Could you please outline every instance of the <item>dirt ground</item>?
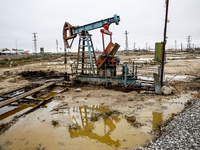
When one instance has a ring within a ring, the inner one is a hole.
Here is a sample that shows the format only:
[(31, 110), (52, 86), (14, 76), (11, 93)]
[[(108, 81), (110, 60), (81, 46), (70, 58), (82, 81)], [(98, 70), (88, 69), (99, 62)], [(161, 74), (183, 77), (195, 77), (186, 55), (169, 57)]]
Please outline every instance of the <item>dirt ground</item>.
[[(51, 103), (47, 104), (48, 109), (40, 109), (22, 118), (11, 128), (0, 136), (0, 144), (2, 148), (9, 149), (14, 149), (14, 147), (19, 147), (23, 149), (43, 149), (101, 149), (131, 149), (149, 143), (154, 137), (152, 130), (157, 129), (157, 126), (168, 119), (174, 114), (178, 113), (184, 108), (184, 104), (189, 100), (200, 96), (199, 90), (200, 86), (199, 77), (200, 79), (200, 54), (174, 53), (166, 55), (171, 59), (167, 59), (165, 66), (165, 85), (173, 87), (173, 94), (169, 95), (164, 95), (146, 94), (138, 91), (124, 92), (91, 85), (76, 85), (76, 87), (69, 87), (69, 90), (62, 93), (54, 97)], [(18, 74), (21, 72), (30, 70), (33, 71), (39, 70), (50, 71), (65, 72), (65, 68), (62, 57), (54, 62), (44, 62), (35, 64), (23, 65), (16, 67), (0, 68), (0, 94), (16, 89), (30, 83), (31, 82)], [(128, 61), (131, 65), (133, 61), (140, 67), (153, 68), (157, 71), (159, 65), (153, 62), (153, 53), (130, 54), (129, 56), (117, 53), (121, 60), (121, 64)], [(153, 75), (152, 71), (138, 70), (138, 74), (147, 75)], [(135, 116), (136, 121), (127, 121), (127, 118)], [(71, 72), (70, 64), (67, 64), (67, 72)], [(81, 89), (77, 93), (77, 88)]]

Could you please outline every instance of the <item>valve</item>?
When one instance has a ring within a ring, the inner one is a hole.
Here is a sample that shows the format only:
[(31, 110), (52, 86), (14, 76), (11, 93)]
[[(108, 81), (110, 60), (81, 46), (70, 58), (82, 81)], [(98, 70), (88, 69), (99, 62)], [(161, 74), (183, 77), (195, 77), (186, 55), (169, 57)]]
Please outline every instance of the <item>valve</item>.
[(111, 66), (116, 66), (117, 62), (117, 58), (113, 56), (114, 57), (110, 57), (108, 60), (108, 64)]

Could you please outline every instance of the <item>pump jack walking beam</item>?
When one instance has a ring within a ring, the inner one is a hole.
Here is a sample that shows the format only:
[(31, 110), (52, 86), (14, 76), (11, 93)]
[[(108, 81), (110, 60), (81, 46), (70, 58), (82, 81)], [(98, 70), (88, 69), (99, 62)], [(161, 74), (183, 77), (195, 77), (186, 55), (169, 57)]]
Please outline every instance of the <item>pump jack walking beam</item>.
[[(109, 18), (102, 20), (91, 23), (86, 25), (80, 26), (73, 26), (71, 25), (67, 22), (65, 22), (63, 29), (63, 38), (64, 42), (67, 47), (67, 48), (71, 48), (74, 38), (76, 38), (77, 34), (79, 34), (83, 31), (88, 31), (103, 27), (105, 29), (101, 30), (102, 35), (103, 33), (106, 34), (107, 34), (111, 36), (112, 34), (113, 33), (108, 30), (109, 29), (109, 25), (113, 23), (117, 23), (115, 24), (118, 25), (120, 20), (120, 17), (115, 14), (114, 17)], [(72, 39), (71, 43), (69, 45), (68, 40), (69, 40)], [(103, 42), (104, 44), (104, 41)]]

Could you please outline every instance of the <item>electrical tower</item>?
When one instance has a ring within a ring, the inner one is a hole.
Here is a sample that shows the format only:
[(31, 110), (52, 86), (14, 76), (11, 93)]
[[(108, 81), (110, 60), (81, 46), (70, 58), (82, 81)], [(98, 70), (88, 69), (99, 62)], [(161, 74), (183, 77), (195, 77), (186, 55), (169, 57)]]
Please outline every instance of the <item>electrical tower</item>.
[(56, 40), (56, 45), (57, 53), (58, 55), (58, 40)]
[(34, 41), (33, 39), (34, 43), (35, 55), (36, 59), (37, 57), (37, 45), (36, 40), (37, 42), (36, 36), (37, 38), (36, 34), (38, 33), (33, 33), (34, 37)]
[(189, 52), (191, 48), (191, 37), (190, 34), (187, 38), (186, 36), (187, 40), (187, 44), (188, 42), (187, 47), (187, 52)]
[(126, 42), (125, 46), (127, 46), (125, 48), (125, 52), (127, 56), (128, 54), (128, 34), (129, 34), (126, 30), (125, 33), (126, 40), (125, 44)]

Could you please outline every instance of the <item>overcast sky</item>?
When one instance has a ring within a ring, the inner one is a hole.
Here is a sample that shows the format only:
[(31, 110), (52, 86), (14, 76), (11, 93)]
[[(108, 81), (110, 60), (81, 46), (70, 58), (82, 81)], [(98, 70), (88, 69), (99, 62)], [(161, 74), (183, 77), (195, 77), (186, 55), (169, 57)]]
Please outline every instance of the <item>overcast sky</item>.
[[(94, 0), (19, 0), (0, 0), (0, 48), (10, 48), (8, 49), (16, 48), (16, 43), (18, 49), (24, 49), (33, 52), (34, 48), (32, 33), (37, 32), (37, 52), (41, 46), (46, 51), (56, 52), (56, 39), (58, 40), (59, 50), (64, 47), (62, 36), (62, 31), (64, 23), (69, 22), (72, 26), (83, 25), (104, 19), (112, 17), (116, 14), (119, 15), (121, 20), (118, 25), (114, 24), (110, 24), (110, 31), (113, 32), (113, 42), (121, 45), (120, 49), (125, 49), (125, 31), (128, 30), (128, 39), (129, 49), (133, 49), (135, 43), (136, 48), (146, 48), (145, 44), (148, 43), (148, 46), (154, 48), (155, 42), (159, 42), (163, 41), (163, 37), (165, 13), (165, 0)], [(200, 47), (200, 0), (169, 0), (169, 20), (167, 32), (168, 41), (167, 42), (167, 48), (175, 47), (175, 40), (177, 40), (177, 45), (179, 48), (182, 43), (185, 48), (187, 44), (186, 36), (192, 36), (192, 43), (198, 47)], [(102, 50), (102, 39), (100, 29), (97, 29), (89, 32), (93, 35), (93, 43), (95, 48)], [(73, 51), (77, 51), (78, 36), (74, 42), (72, 49)], [(109, 43), (109, 38), (106, 36), (106, 42)]]

